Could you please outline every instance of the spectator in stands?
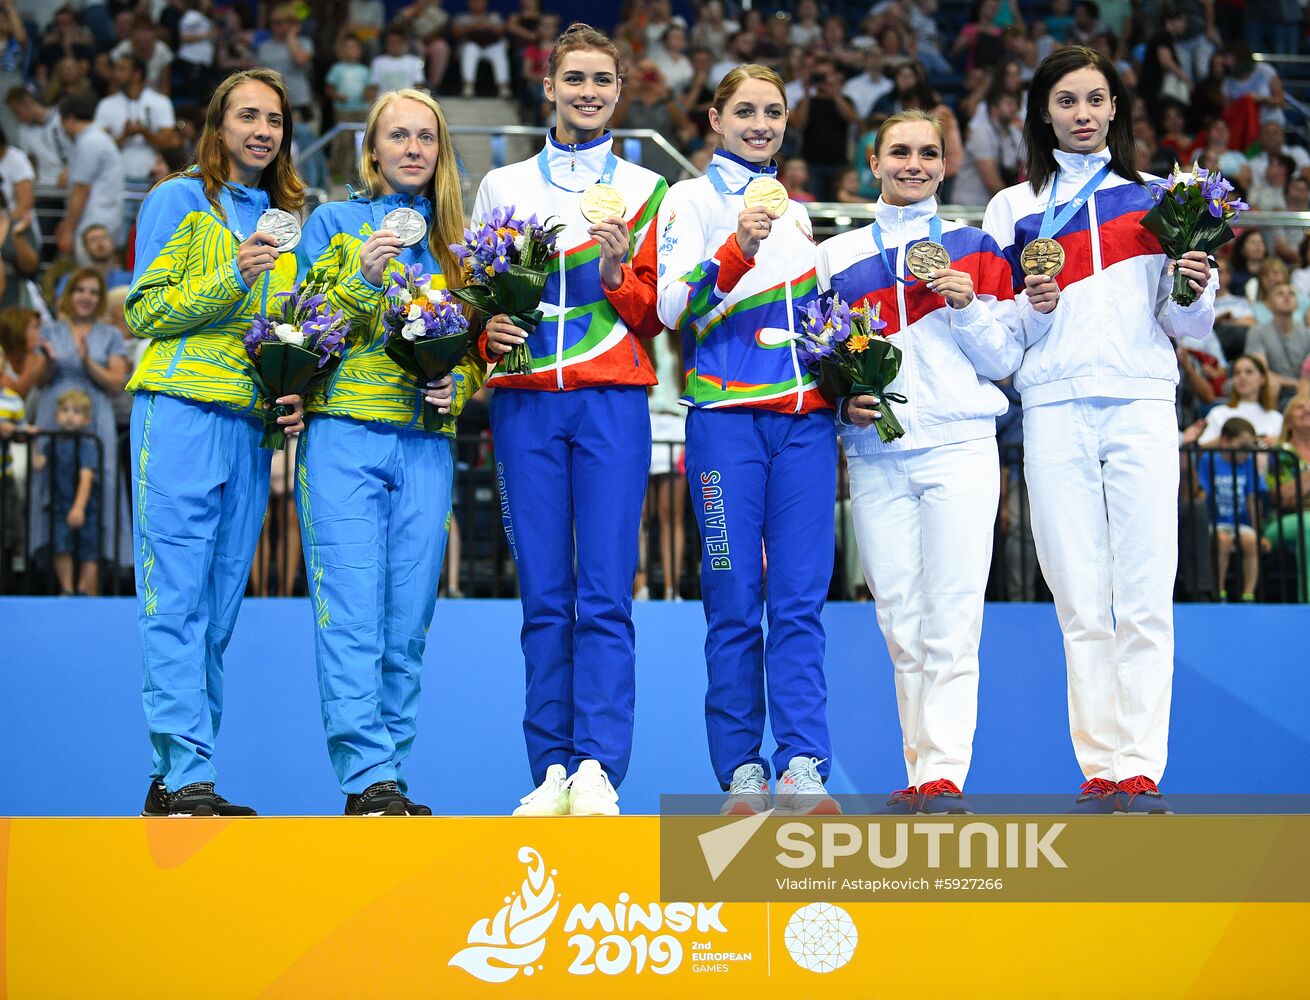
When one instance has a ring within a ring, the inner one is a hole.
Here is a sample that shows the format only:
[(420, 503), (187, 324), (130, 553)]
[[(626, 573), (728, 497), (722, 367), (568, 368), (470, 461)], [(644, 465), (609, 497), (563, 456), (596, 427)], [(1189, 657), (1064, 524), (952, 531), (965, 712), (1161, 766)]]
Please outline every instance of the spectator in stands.
[(499, 97), (503, 99), (510, 96), (509, 79), (509, 56), (504, 23), (500, 15), (487, 9), (487, 0), (468, 0), (468, 11), (456, 16), (452, 24), (452, 38), (459, 45), (462, 92), (464, 97), (473, 97), (475, 90), (479, 65), (484, 61), (490, 64)]
[(819, 18), (819, 9), (816, 0), (799, 0), (795, 9), (795, 16), (791, 23), (789, 32), (792, 45), (799, 47), (808, 47), (816, 45), (822, 38), (823, 28)]
[(6, 103), (12, 114), (20, 123), (16, 142), (31, 159), (35, 167), (38, 185), (46, 187), (63, 186), (72, 143), (64, 128), (57, 110), (44, 104), (29, 90), (16, 86), (7, 92)]
[(1299, 296), (1305, 296), (1310, 297), (1310, 231), (1302, 231), (1306, 233), (1300, 241), (1298, 253), (1298, 265), (1291, 275), (1291, 281)]
[(859, 123), (859, 115), (841, 92), (843, 80), (831, 58), (825, 56), (815, 61), (814, 73), (807, 82), (803, 99), (790, 111), (789, 126), (801, 134), (800, 154), (809, 166), (810, 190), (819, 201), (831, 201), (835, 192), (836, 179), (849, 163), (849, 148), (852, 128)]
[(1273, 154), (1266, 158), (1264, 170), (1259, 172), (1253, 171), (1253, 180), (1246, 193), (1246, 199), (1254, 210), (1261, 211), (1283, 211), (1285, 207), (1285, 190), (1287, 182), (1293, 174), (1295, 165), (1294, 160), (1286, 154)]
[[(1299, 268), (1303, 264), (1299, 246), (1307, 230), (1302, 227), (1271, 228), (1266, 230), (1267, 236), (1273, 243), (1274, 251), (1290, 266)], [(1297, 173), (1289, 178), (1284, 189), (1283, 211), (1304, 213), (1310, 211), (1310, 182), (1304, 175)], [(1297, 286), (1298, 296), (1308, 294)]]
[[(401, 10), (394, 23), (406, 30), (409, 36), (417, 40), (425, 62), (427, 88), (434, 94), (438, 92), (445, 78), (449, 64), (451, 50), (446, 35), (450, 20), (449, 13), (443, 8), (443, 0), (419, 0)], [(516, 14), (511, 16), (511, 23), (522, 23), (522, 14)]]
[(386, 25), (387, 11), (387, 4), (379, 0), (348, 0), (346, 7), (346, 19), (341, 28), (342, 32), (355, 34), (369, 53), (376, 53), (379, 39)]
[(34, 388), (48, 381), (54, 362), (54, 349), (42, 335), (40, 315), (34, 309), (24, 308), (0, 308), (0, 352), (5, 356), (5, 365), (0, 371), (0, 387), (12, 391), (26, 401)]
[(1071, 0), (1050, 0), (1049, 13), (1044, 17), (1042, 22), (1045, 26), (1046, 32), (1057, 44), (1063, 44), (1073, 27), (1074, 20), (1071, 14)]
[(1284, 91), (1276, 70), (1268, 62), (1256, 63), (1247, 44), (1239, 41), (1229, 44), (1229, 54), (1232, 66), (1231, 73), (1223, 80), (1222, 93), (1225, 100), (1231, 102), (1246, 96), (1251, 97), (1259, 110), (1261, 124), (1270, 120), (1280, 123), (1284, 121)]
[(1168, 6), (1164, 11), (1160, 30), (1147, 42), (1138, 77), (1138, 87), (1153, 115), (1159, 115), (1164, 100), (1172, 100), (1184, 105), (1190, 104), (1192, 81), (1181, 65), (1174, 46), (1182, 36), (1187, 24), (1187, 15), (1179, 6)]
[[(786, 73), (792, 54), (799, 49), (791, 43), (791, 15), (779, 9), (768, 21), (763, 37), (757, 40), (755, 47), (755, 58), (759, 64), (767, 65), (781, 73)], [(807, 51), (817, 51), (817, 46), (806, 46)]]
[[(670, 139), (674, 139), (684, 148), (697, 138), (697, 132), (671, 93), (653, 60), (644, 58), (637, 62), (621, 92), (619, 104), (610, 123), (611, 127), (631, 129), (651, 129)], [(644, 165), (667, 178), (677, 177), (677, 169), (673, 160), (658, 146), (648, 145), (645, 151)]]
[(1238, 416), (1246, 420), (1254, 427), (1257, 438), (1266, 443), (1274, 441), (1281, 431), (1282, 419), (1275, 407), (1275, 396), (1269, 378), (1267, 366), (1261, 358), (1243, 355), (1233, 363), (1228, 402), (1216, 404), (1209, 412), (1204, 421), (1197, 421), (1185, 430), (1181, 440), (1183, 444), (1199, 443), (1203, 447), (1214, 447), (1227, 420)]
[(1185, 163), (1189, 165), (1192, 161), (1191, 153), (1194, 147), (1193, 137), (1186, 131), (1186, 106), (1172, 99), (1166, 99), (1160, 102), (1158, 114), (1160, 123), (1158, 134), (1159, 145), (1177, 163)]
[(1225, 421), (1213, 450), (1200, 457), (1197, 467), (1198, 484), (1207, 496), (1210, 519), (1216, 535), (1218, 571), (1218, 598), (1226, 602), (1228, 568), (1235, 535), (1242, 555), (1242, 602), (1254, 602), (1259, 570), (1259, 543), (1255, 525), (1259, 523), (1259, 495), (1267, 492), (1265, 481), (1257, 467), (1256, 455), (1251, 451), (1257, 445), (1255, 430), (1248, 420), (1232, 416)]
[(708, 86), (716, 87), (725, 75), (737, 66), (753, 62), (756, 44), (756, 37), (750, 30), (738, 30), (731, 36), (725, 56), (715, 63), (706, 82)]
[[(1272, 292), (1279, 285), (1290, 282), (1290, 270), (1284, 261), (1276, 257), (1267, 257), (1258, 267), (1256, 279), (1256, 296), (1251, 308), (1257, 325), (1266, 325), (1272, 322), (1273, 316), (1268, 303)], [(1297, 315), (1305, 309), (1308, 303), (1298, 298), (1294, 311)]]
[(1079, 0), (1073, 4), (1073, 20), (1066, 37), (1068, 44), (1090, 46), (1097, 37), (1110, 31), (1101, 19), (1099, 5), (1093, 0)]
[(341, 37), (337, 44), (337, 60), (329, 69), (325, 77), (325, 94), (332, 101), (333, 117), (337, 123), (363, 121), (369, 106), (366, 93), (370, 84), (370, 70), (363, 62), (363, 47), (361, 41), (351, 33)]
[(1249, 300), (1255, 300), (1258, 287), (1256, 277), (1260, 264), (1269, 257), (1268, 246), (1260, 229), (1251, 228), (1242, 233), (1233, 244), (1232, 259), (1234, 287), (1242, 290)]
[[(33, 469), (39, 471), (49, 468), (47, 489), (53, 496), (53, 565), (62, 596), (95, 596), (98, 592), (99, 561), (97, 551), (101, 543), (102, 505), (108, 494), (102, 468), (104, 463), (93, 436), (81, 436), (92, 427), (92, 400), (85, 391), (74, 388), (62, 391), (56, 402), (53, 424), (43, 429), (59, 431), (52, 439), (41, 440), (32, 462)], [(78, 569), (75, 592), (74, 587), (74, 562)]]
[(866, 204), (870, 199), (861, 191), (859, 173), (853, 166), (845, 170), (839, 177), (834, 200), (839, 203), (856, 204)]
[(80, 95), (66, 99), (60, 106), (60, 115), (65, 130), (73, 143), (68, 170), (69, 193), (66, 213), (56, 230), (57, 247), (60, 253), (71, 254), (80, 243), (83, 230), (94, 224), (106, 225), (114, 235), (121, 233), (123, 226), (123, 177), (121, 156), (115, 142), (94, 120), (96, 102), (91, 97)]
[[(100, 441), (101, 464), (99, 489), (110, 496), (118, 478), (117, 443), (112, 399), (123, 391), (129, 369), (121, 334), (104, 318), (105, 286), (99, 273), (88, 268), (74, 272), (57, 304), (58, 319), (42, 331), (54, 354), (32, 421), (42, 428), (54, 426), (58, 397), (72, 388), (86, 393), (91, 400), (91, 431)], [(107, 559), (116, 559), (116, 540), (106, 530), (100, 555)], [(37, 517), (33, 525), (33, 550), (46, 542), (46, 530)], [(34, 497), (33, 506), (38, 509), (45, 503), (43, 494), (39, 501)], [(126, 509), (120, 511), (117, 523), (126, 523)], [(100, 509), (107, 513), (114, 509), (102, 500)]]
[(181, 0), (182, 13), (178, 21), (178, 45), (172, 68), (172, 93), (177, 103), (194, 104), (205, 104), (213, 88), (212, 72), (216, 54), (217, 25), (209, 16), (210, 0)]
[[(1233, 292), (1233, 265), (1227, 256), (1221, 255), (1217, 257), (1219, 287), (1215, 301), (1216, 326), (1234, 326), (1247, 327), (1254, 326), (1256, 321), (1251, 301), (1242, 292)], [(1227, 357), (1229, 353), (1225, 351), (1223, 357)]]
[[(538, 43), (543, 17), (540, 0), (519, 0), (519, 9), (510, 14), (506, 21), (506, 31), (512, 52), (516, 56), (520, 55), (524, 47)], [(680, 17), (677, 22), (683, 23)], [(664, 27), (660, 28), (661, 35)]]
[[(522, 50), (522, 64), (521, 71), (524, 89), (523, 99), (533, 121), (543, 125), (550, 115), (552, 107), (545, 97), (543, 80), (548, 73), (549, 56), (555, 40), (560, 32), (560, 17), (554, 14), (544, 14), (539, 21), (539, 35), (536, 41)], [(458, 548), (458, 536), (452, 527), (451, 538), (452, 551)]]
[[(0, 0), (0, 90), (7, 94), (11, 89), (23, 86), (25, 82), (30, 52), (29, 38), (20, 13), (17, 8), (14, 0)], [(0, 127), (16, 135), (18, 122), (12, 115), (12, 109), (0, 107)]]
[[(864, 61), (864, 50), (858, 49), (849, 43), (846, 25), (844, 19), (836, 15), (828, 15), (823, 22), (823, 34), (818, 49), (832, 59), (844, 78), (862, 69)], [(923, 62), (923, 54), (920, 48), (920, 58)]]
[(841, 92), (850, 102), (861, 119), (867, 119), (879, 99), (892, 91), (893, 85), (884, 72), (884, 63), (882, 51), (875, 46), (864, 51), (863, 72), (845, 82)]
[(1273, 317), (1270, 323), (1256, 326), (1247, 336), (1246, 353), (1263, 361), (1267, 365), (1274, 398), (1289, 397), (1295, 393), (1302, 368), (1310, 354), (1310, 333), (1303, 320), (1294, 289), (1288, 281), (1274, 287), (1269, 293), (1267, 304)]
[(294, 110), (304, 119), (312, 118), (315, 107), (315, 97), (310, 78), (314, 49), (313, 40), (302, 34), (296, 3), (283, 3), (274, 8), (270, 21), (270, 36), (256, 47), (256, 57), (258, 64), (279, 72), (282, 76)]
[(1250, 186), (1251, 175), (1248, 163), (1240, 152), (1229, 147), (1231, 132), (1230, 126), (1220, 114), (1207, 120), (1201, 139), (1204, 145), (1192, 155), (1199, 165), (1211, 171), (1218, 170), (1233, 183), (1238, 185), (1244, 190)]
[(1283, 55), (1290, 55), (1296, 53), (1300, 25), (1303, 18), (1304, 5), (1296, 0), (1247, 0), (1243, 18), (1246, 39), (1252, 50)]
[(949, 55), (952, 60), (958, 60), (959, 55), (964, 54), (963, 68), (966, 72), (976, 67), (987, 68), (1000, 60), (1004, 53), (1002, 38), (1002, 28), (995, 22), (1002, 6), (1000, 0), (978, 0), (968, 23), (963, 26), (950, 48)]
[[(106, 226), (96, 223), (82, 232), (82, 247), (87, 269), (94, 270), (100, 274), (108, 291), (131, 285), (132, 271), (121, 267), (121, 256), (114, 237)], [(73, 272), (61, 276), (55, 287), (56, 297), (61, 297)]]
[(94, 58), (94, 41), (89, 31), (82, 25), (74, 8), (70, 5), (64, 5), (57, 10), (45, 35), (33, 66), (33, 79), (42, 92), (48, 94), (48, 89), (56, 77), (59, 64), (67, 58), (79, 68), (83, 79), (89, 74)]
[(39, 265), (39, 249), (31, 230), (30, 217), (26, 220), (19, 220), (12, 217), (4, 204), (0, 202), (0, 309), (25, 308), (33, 304), (33, 297), (29, 290), (28, 282), (37, 272)]
[(701, 136), (705, 137), (710, 131), (708, 111), (712, 104), (715, 87), (713, 80), (713, 56), (707, 49), (694, 49), (690, 57), (693, 73), (693, 77), (679, 102), (688, 118), (697, 129)]
[[(721, 60), (727, 56), (730, 41), (740, 28), (737, 22), (725, 17), (723, 2), (719, 0), (704, 0), (700, 4), (692, 27), (691, 40), (693, 50), (700, 49), (708, 51), (715, 61)], [(718, 78), (708, 81), (710, 88), (717, 87)]]
[(661, 44), (651, 58), (661, 74), (670, 92), (676, 98), (681, 98), (687, 91), (695, 76), (695, 71), (687, 55), (688, 35), (686, 27), (679, 23), (673, 23), (667, 27), (661, 39)]
[(137, 57), (129, 55), (112, 61), (112, 73), (117, 92), (102, 99), (95, 108), (94, 122), (116, 141), (121, 154), (121, 163), (124, 181), (140, 183), (148, 181), (157, 151), (177, 145), (179, 141), (176, 129), (172, 101), (145, 86), (146, 66)]
[(971, 123), (963, 162), (956, 177), (951, 197), (953, 203), (984, 208), (993, 196), (1004, 188), (1018, 183), (1022, 159), (1023, 138), (1021, 127), (1014, 122), (1019, 106), (1018, 97), (1001, 84), (994, 86), (988, 94), (985, 123)]
[(225, 78), (232, 73), (253, 68), (257, 63), (250, 12), (246, 7), (233, 6), (220, 9), (217, 14), (218, 20), (218, 31), (215, 56), (216, 78)]
[(423, 85), (426, 78), (426, 68), (423, 60), (410, 51), (408, 38), (404, 29), (393, 25), (386, 30), (383, 39), (385, 51), (372, 59), (370, 70), (371, 85), (367, 95), (370, 101), (385, 92)]
[(789, 199), (801, 202), (812, 202), (816, 200), (814, 195), (808, 190), (810, 175), (807, 163), (799, 157), (793, 157), (786, 160), (779, 172), (778, 178), (786, 189)]
[(31, 162), (24, 152), (10, 145), (5, 132), (0, 129), (0, 197), (5, 205), (10, 207), (10, 215), (14, 222), (25, 222), (35, 227), (33, 209), (35, 198), (33, 183), (35, 175)]
[(1262, 176), (1270, 163), (1281, 155), (1289, 156), (1292, 161), (1292, 170), (1310, 177), (1310, 153), (1303, 146), (1287, 143), (1284, 125), (1277, 121), (1264, 121), (1260, 128), (1260, 152), (1251, 157), (1249, 164), (1252, 174), (1256, 177)]
[(146, 86), (158, 93), (168, 96), (171, 91), (173, 52), (158, 36), (158, 26), (145, 14), (137, 14), (133, 21), (130, 36), (114, 47), (109, 54), (110, 61), (132, 56), (146, 64)]
[(1276, 513), (1266, 524), (1264, 536), (1269, 545), (1287, 548), (1300, 564), (1298, 579), (1298, 600), (1303, 602), (1310, 598), (1310, 481), (1310, 396), (1303, 391), (1292, 398), (1285, 407), (1277, 454), (1271, 463), (1268, 492)]

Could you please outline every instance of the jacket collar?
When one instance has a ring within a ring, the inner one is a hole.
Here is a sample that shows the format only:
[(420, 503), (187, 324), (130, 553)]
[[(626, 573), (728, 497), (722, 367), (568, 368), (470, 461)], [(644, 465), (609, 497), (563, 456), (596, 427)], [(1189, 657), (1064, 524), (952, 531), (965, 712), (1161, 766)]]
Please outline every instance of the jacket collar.
[(587, 143), (577, 144), (565, 144), (557, 140), (553, 127), (547, 133), (545, 146), (552, 178), (567, 187), (593, 183), (601, 174), (608, 156), (612, 150), (613, 142), (611, 133), (607, 130), (599, 137)]
[(1108, 147), (1103, 150), (1089, 154), (1070, 153), (1057, 149), (1053, 151), (1061, 173), (1077, 178), (1088, 178), (1111, 160), (1111, 155)]
[(889, 205), (880, 197), (874, 207), (874, 216), (881, 229), (889, 233), (901, 231), (908, 228), (918, 229), (927, 227), (928, 221), (937, 213), (938, 204), (934, 196), (919, 202), (904, 206)]
[(766, 164), (753, 163), (724, 150), (720, 149), (715, 151), (711, 162), (730, 191), (735, 191), (744, 187), (749, 181), (758, 176), (774, 176), (777, 172), (777, 164), (772, 161)]

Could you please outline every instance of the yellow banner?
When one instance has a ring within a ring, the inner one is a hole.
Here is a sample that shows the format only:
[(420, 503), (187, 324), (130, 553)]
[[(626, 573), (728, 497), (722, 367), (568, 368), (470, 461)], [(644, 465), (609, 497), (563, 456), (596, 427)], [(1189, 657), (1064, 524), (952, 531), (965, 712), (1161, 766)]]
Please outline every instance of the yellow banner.
[[(1298, 960), (1310, 930), (1310, 906), (1303, 904), (1085, 904), (808, 902), (732, 903), (660, 899), (659, 820), (652, 817), (583, 819), (33, 819), (0, 820), (1, 995), (13, 998), (360, 998), (373, 996), (462, 998), (715, 997), (1001, 997), (1005, 998), (1306, 996), (1305, 975)], [(1134, 878), (1132, 858), (1123, 858), (1121, 878)]]

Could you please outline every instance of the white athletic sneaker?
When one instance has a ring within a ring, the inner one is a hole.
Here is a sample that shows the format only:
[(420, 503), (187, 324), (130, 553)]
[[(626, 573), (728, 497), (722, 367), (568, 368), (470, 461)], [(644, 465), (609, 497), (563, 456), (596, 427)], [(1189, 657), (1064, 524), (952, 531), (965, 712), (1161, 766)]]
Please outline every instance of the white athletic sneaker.
[(771, 808), (769, 783), (765, 776), (763, 768), (759, 763), (745, 763), (734, 770), (727, 798), (721, 808), (721, 815), (754, 815)]
[(513, 810), (513, 816), (554, 816), (567, 815), (569, 811), (568, 784), (566, 780), (567, 771), (562, 764), (553, 764), (548, 767), (545, 778), (540, 786), (520, 800), (520, 805)]
[(575, 816), (619, 816), (618, 796), (599, 762), (592, 759), (581, 761), (577, 770), (566, 782), (569, 796), (568, 812)]
[(779, 809), (797, 814), (830, 815), (841, 815), (840, 805), (828, 795), (817, 768), (823, 761), (814, 757), (798, 756), (790, 760), (788, 769), (778, 781), (776, 803)]

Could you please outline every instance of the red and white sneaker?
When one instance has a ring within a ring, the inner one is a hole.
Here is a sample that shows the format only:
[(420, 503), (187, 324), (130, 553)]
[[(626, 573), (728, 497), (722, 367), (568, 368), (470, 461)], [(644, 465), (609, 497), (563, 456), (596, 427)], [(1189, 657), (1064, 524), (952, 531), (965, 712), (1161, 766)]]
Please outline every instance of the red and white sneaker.
[(1154, 781), (1142, 775), (1138, 775), (1118, 782), (1118, 811), (1126, 813), (1145, 814), (1172, 814), (1171, 804), (1163, 797)]
[(818, 771), (821, 760), (812, 757), (796, 756), (790, 760), (788, 769), (779, 780), (775, 800), (778, 810), (800, 815), (840, 815), (842, 811), (839, 803), (828, 794)]
[(1115, 782), (1099, 777), (1086, 780), (1082, 785), (1076, 803), (1069, 813), (1080, 814), (1108, 814), (1117, 810), (1119, 787)]
[(919, 802), (918, 811), (923, 814), (966, 815), (972, 813), (969, 804), (964, 798), (961, 790), (949, 779), (939, 779), (919, 785)]

